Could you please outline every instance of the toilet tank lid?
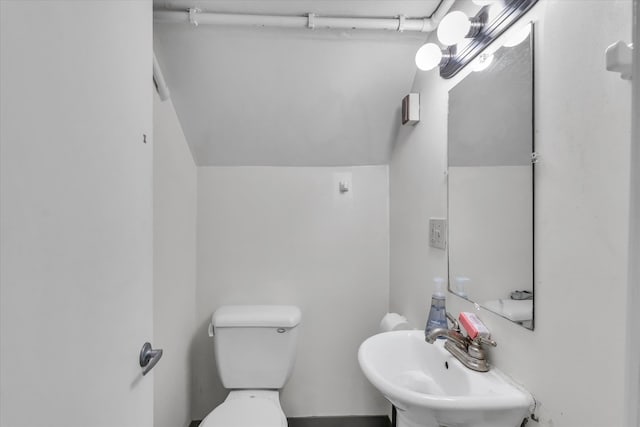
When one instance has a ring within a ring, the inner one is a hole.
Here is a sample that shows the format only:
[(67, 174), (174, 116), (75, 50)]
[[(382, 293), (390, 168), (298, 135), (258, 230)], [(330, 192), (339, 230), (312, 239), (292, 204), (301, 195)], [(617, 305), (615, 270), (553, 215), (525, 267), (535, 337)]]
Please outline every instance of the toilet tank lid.
[(276, 327), (291, 328), (297, 326), (301, 320), (301, 312), (299, 308), (295, 306), (281, 305), (231, 305), (219, 307), (212, 316), (212, 323), (215, 328), (228, 327)]

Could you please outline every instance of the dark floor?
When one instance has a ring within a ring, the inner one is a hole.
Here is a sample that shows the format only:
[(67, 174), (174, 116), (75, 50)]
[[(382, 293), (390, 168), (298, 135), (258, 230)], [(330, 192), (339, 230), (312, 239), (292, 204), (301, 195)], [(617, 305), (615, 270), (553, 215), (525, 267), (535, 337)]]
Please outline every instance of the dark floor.
[[(298, 418), (289, 418), (288, 421), (289, 427), (390, 427), (391, 424), (388, 418), (384, 416), (355, 416), (351, 417), (320, 417)], [(189, 427), (198, 427), (201, 421), (193, 421)]]
[(388, 427), (391, 425), (387, 416), (355, 416), (353, 417), (323, 417), (301, 418), (289, 418), (288, 421), (289, 427)]

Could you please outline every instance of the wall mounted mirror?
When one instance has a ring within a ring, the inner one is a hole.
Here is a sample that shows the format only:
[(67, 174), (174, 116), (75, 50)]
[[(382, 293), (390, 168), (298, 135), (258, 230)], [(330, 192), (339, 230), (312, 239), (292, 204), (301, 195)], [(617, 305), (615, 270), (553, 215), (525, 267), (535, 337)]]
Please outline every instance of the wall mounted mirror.
[(448, 233), (449, 291), (481, 306), (529, 329), (534, 328), (533, 231), (533, 170), (535, 161), (533, 135), (533, 23), (516, 32), (518, 36), (492, 53), (483, 53), (476, 62), (469, 65), (475, 69), (449, 91), (448, 126)]

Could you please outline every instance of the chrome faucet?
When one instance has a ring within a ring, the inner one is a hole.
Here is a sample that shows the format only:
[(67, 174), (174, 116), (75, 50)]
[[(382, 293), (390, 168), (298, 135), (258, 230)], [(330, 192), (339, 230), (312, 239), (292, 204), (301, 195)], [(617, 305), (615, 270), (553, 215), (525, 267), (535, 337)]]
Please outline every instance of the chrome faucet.
[(479, 336), (473, 339), (462, 334), (458, 323), (450, 313), (446, 313), (448, 318), (453, 324), (453, 329), (443, 328), (439, 328), (432, 330), (429, 334), (425, 334), (425, 341), (429, 343), (433, 344), (437, 338), (442, 337), (448, 339), (444, 347), (465, 366), (475, 371), (486, 372), (490, 369), (487, 359), (486, 352), (482, 345), (485, 344), (495, 347), (497, 343), (491, 339), (485, 338)]

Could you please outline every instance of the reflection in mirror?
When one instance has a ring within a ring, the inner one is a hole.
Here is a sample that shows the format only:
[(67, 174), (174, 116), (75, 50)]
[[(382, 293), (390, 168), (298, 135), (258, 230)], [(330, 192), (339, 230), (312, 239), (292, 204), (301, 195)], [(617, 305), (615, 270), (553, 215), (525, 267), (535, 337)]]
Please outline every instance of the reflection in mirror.
[(533, 329), (533, 95), (532, 23), (522, 32), (515, 31), (516, 38), (491, 54), (482, 54), (471, 66), (475, 70), (449, 91), (448, 142), (448, 194), (449, 290), (529, 329)]

